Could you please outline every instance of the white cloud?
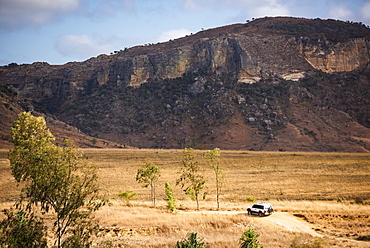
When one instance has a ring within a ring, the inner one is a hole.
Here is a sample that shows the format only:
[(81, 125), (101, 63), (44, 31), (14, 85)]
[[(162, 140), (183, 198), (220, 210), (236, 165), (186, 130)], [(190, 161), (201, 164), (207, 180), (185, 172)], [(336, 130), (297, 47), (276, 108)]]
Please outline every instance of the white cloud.
[(80, 0), (0, 0), (0, 26), (9, 29), (42, 24), (51, 20), (58, 18), (60, 14), (72, 11), (78, 8), (80, 4)]
[(56, 50), (63, 56), (81, 60), (87, 59), (104, 53), (107, 54), (113, 50), (113, 46), (106, 41), (92, 38), (87, 35), (74, 35), (70, 34), (68, 35), (64, 35), (59, 37), (56, 44)]
[(281, 1), (275, 0), (266, 0), (262, 1), (259, 1), (258, 4), (253, 11), (248, 11), (251, 12), (255, 17), (274, 16), (285, 16), (290, 15), (290, 11), (289, 11), (288, 7), (281, 3)]
[(370, 1), (368, 1), (362, 6), (361, 10), (362, 18), (366, 21), (370, 21)]
[(192, 32), (184, 28), (182, 28), (180, 29), (166, 31), (161, 34), (160, 35), (157, 40), (160, 42), (164, 42), (170, 40), (170, 39), (174, 39), (178, 38), (183, 37), (190, 34)]
[(329, 13), (329, 18), (344, 20), (353, 20), (354, 18), (354, 14), (345, 6), (340, 4), (338, 5), (333, 5), (330, 10)]
[(275, 16), (287, 16), (291, 14), (288, 5), (289, 1), (283, 0), (178, 0), (180, 4), (184, 9), (189, 10), (194, 10), (203, 11), (208, 10), (221, 11), (225, 9), (235, 10), (234, 11), (239, 14), (233, 17), (226, 18), (233, 21), (242, 19), (246, 19), (254, 17)]

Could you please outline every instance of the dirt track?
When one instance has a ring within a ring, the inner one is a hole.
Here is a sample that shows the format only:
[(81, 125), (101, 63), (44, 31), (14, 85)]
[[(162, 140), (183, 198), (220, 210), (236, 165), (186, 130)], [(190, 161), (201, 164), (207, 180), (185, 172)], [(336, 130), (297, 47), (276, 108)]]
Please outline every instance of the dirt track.
[[(319, 238), (326, 239), (328, 247), (336, 246), (337, 247), (370, 247), (370, 242), (364, 241), (359, 241), (352, 239), (330, 235), (324, 235), (317, 232), (315, 230), (317, 227), (309, 223), (303, 219), (295, 216), (291, 213), (287, 212), (276, 212), (269, 216), (261, 217), (256, 215), (248, 216), (252, 222), (257, 223), (263, 226), (266, 225), (275, 225), (279, 228), (287, 230), (288, 232), (297, 233), (307, 234), (313, 237)], [(212, 214), (239, 215), (247, 215), (247, 213), (243, 211), (202, 211), (198, 212), (180, 212), (180, 214)]]
[[(260, 217), (253, 215), (249, 216), (249, 218), (252, 218), (253, 222), (257, 222), (263, 224), (267, 224), (271, 225), (272, 224), (277, 225), (289, 231), (293, 232), (297, 232), (306, 233), (312, 236), (317, 237), (322, 237), (324, 236), (314, 231), (314, 227), (310, 224), (303, 220), (298, 218), (287, 212), (276, 212), (270, 216)], [(187, 213), (196, 214), (194, 213), (203, 214), (227, 214), (231, 215), (235, 214), (242, 214), (247, 215), (247, 213), (243, 211), (203, 211), (199, 212), (180, 212), (183, 214)]]
[(324, 236), (314, 231), (313, 226), (303, 220), (300, 219), (287, 212), (278, 212), (269, 216), (261, 218), (259, 217), (253, 218), (253, 220), (262, 223), (275, 224), (280, 226), (292, 232), (297, 232), (310, 234), (311, 236), (318, 237), (322, 237)]

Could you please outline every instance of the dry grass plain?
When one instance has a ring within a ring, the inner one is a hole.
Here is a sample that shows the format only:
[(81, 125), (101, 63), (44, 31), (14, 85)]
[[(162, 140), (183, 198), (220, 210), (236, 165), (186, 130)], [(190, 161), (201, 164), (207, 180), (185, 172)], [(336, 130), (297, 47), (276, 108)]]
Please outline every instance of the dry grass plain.
[[(99, 181), (103, 192), (111, 202), (95, 214), (101, 226), (105, 227), (94, 241), (94, 247), (173, 247), (176, 242), (185, 236), (187, 232), (197, 232), (199, 236), (204, 238), (209, 247), (238, 247), (238, 240), (247, 228), (254, 228), (260, 235), (260, 243), (267, 247), (289, 247), (297, 236), (301, 243), (313, 242), (316, 237), (310, 233), (301, 231), (296, 225), (288, 229), (283, 219), (278, 223), (268, 222), (269, 218), (248, 217), (245, 213), (246, 207), (251, 204), (245, 200), (249, 196), (255, 197), (257, 201), (267, 201), (273, 204), (277, 213), (286, 213), (289, 218), (299, 219), (303, 225), (308, 225), (324, 243), (322, 247), (370, 247), (370, 154), (275, 152), (221, 151), (221, 163), (226, 175), (226, 181), (221, 198), (221, 212), (216, 212), (214, 177), (211, 170), (201, 155), (206, 151), (197, 151), (199, 164), (204, 168), (208, 197), (200, 202), (201, 212), (195, 212), (195, 202), (190, 201), (175, 184), (181, 164), (182, 150), (128, 149), (83, 149), (85, 156), (99, 168)], [(0, 150), (0, 209), (7, 208), (20, 192), (10, 172), (9, 162), (6, 158), (7, 150)], [(142, 188), (135, 180), (137, 170), (147, 160), (154, 162), (161, 170), (161, 176), (157, 186), (157, 209), (151, 208), (150, 189)], [(167, 180), (172, 185), (177, 201), (178, 212), (174, 214), (166, 210), (164, 184)], [(124, 201), (116, 196), (118, 192), (129, 190), (136, 192), (137, 196), (127, 207)], [(336, 202), (340, 197), (344, 202)]]

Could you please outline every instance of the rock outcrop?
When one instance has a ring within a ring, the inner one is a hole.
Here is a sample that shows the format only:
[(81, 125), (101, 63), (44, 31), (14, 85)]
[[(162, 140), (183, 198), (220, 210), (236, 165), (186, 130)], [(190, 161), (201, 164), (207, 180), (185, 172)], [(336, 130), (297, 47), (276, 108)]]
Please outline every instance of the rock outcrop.
[[(168, 42), (128, 48), (110, 55), (102, 55), (80, 63), (73, 62), (58, 66), (39, 62), (28, 65), (10, 65), (0, 68), (0, 83), (10, 85), (18, 94), (21, 99), (25, 99), (35, 105), (37, 109), (52, 114), (90, 134), (97, 134), (119, 142), (123, 140), (131, 145), (149, 147), (181, 147), (198, 139), (208, 144), (225, 141), (226, 133), (218, 133), (214, 130), (221, 127), (234, 133), (227, 138), (229, 145), (223, 145), (231, 149), (252, 149), (253, 138), (259, 142), (277, 143), (277, 134), (283, 135), (282, 129), (287, 128), (293, 132), (298, 127), (290, 122), (294, 119), (283, 103), (296, 107), (304, 102), (309, 107), (310, 114), (302, 118), (314, 118), (320, 111), (312, 113), (312, 102), (322, 106), (322, 102), (316, 101), (318, 92), (309, 92), (309, 88), (294, 86), (293, 82), (300, 82), (306, 78), (317, 77), (319, 71), (326, 73), (347, 73), (366, 70), (370, 60), (370, 29), (361, 24), (319, 19), (311, 20), (295, 18), (261, 18), (245, 24), (238, 24), (207, 30)], [(319, 131), (312, 129), (307, 131), (297, 130), (303, 135), (300, 142), (317, 142)], [(277, 92), (279, 96), (262, 93), (258, 90), (267, 86)], [(297, 95), (305, 95), (305, 100), (296, 101), (293, 89), (297, 90)], [(279, 146), (260, 145), (257, 149), (274, 149)], [(86, 108), (88, 100), (95, 101), (95, 107)], [(361, 125), (365, 125), (370, 121), (361, 116)], [(292, 83), (290, 87), (279, 87), (287, 81)], [(351, 118), (362, 115), (351, 110)], [(307, 150), (319, 150), (318, 146), (308, 146)], [(176, 137), (177, 129), (181, 130), (183, 138)], [(362, 82), (367, 80), (366, 73), (358, 79)], [(170, 84), (183, 84), (180, 89)], [(158, 105), (157, 113), (151, 108)], [(238, 136), (238, 132), (244, 133), (245, 137)], [(241, 141), (233, 142), (237, 136)], [(250, 91), (258, 95), (249, 95)], [(161, 92), (155, 87), (162, 87)], [(241, 146), (243, 142), (250, 145)], [(205, 120), (202, 124), (199, 118)], [(181, 83), (185, 79), (190, 81)]]
[[(182, 76), (186, 72), (204, 69), (235, 74), (241, 82), (256, 82), (262, 78), (279, 77), (297, 80), (307, 73), (315, 69), (330, 73), (336, 72), (351, 71), (363, 67), (369, 62), (370, 54), (369, 29), (361, 25), (361, 37), (349, 37), (340, 41), (330, 39), (329, 33), (313, 33), (308, 36), (302, 36), (288, 32), (277, 32), (276, 29), (284, 30), (285, 24), (294, 25), (310, 25), (310, 21), (317, 25), (330, 21), (289, 18), (265, 18), (246, 24), (237, 24), (200, 32), (196, 34), (168, 42), (135, 47), (121, 51), (109, 56), (101, 55), (81, 63), (70, 63), (59, 66), (52, 66), (45, 63), (37, 62), (31, 65), (26, 65), (1, 68), (1, 83), (17, 83), (15, 82), (38, 84), (44, 96), (52, 93), (47, 91), (48, 86), (46, 80), (54, 84), (60, 79), (64, 85), (57, 85), (59, 92), (67, 82), (76, 91), (83, 90), (91, 84), (103, 85), (108, 82), (118, 85), (128, 85), (136, 87), (150, 79), (162, 78), (174, 78)], [(359, 25), (333, 21), (332, 25), (346, 25), (347, 29), (354, 25)], [(33, 92), (27, 85), (24, 91), (28, 93)], [(72, 89), (68, 87), (64, 90)]]
[(369, 41), (365, 38), (353, 38), (346, 42), (342, 43), (331, 43), (324, 40), (318, 40), (313, 43), (307, 43), (304, 47), (302, 44), (302, 51), (306, 59), (314, 68), (328, 73), (339, 72), (352, 71), (357, 69), (366, 66), (370, 59), (369, 54)]

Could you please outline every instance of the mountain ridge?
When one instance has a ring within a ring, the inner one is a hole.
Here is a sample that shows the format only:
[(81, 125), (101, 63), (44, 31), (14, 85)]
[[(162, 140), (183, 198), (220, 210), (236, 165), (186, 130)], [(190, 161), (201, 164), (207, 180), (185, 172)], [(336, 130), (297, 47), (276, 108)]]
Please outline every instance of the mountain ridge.
[(139, 147), (180, 148), (191, 146), (203, 149), (218, 147), (226, 149), (319, 151), (345, 151), (368, 152), (369, 132), (369, 85), (370, 31), (364, 24), (327, 20), (279, 17), (281, 18), (262, 18), (243, 24), (237, 24), (201, 31), (192, 35), (163, 43), (128, 48), (109, 55), (101, 55), (83, 62), (71, 62), (64, 65), (55, 66), (39, 62), (28, 65), (10, 65), (0, 68), (0, 83), (14, 89), (20, 99), (28, 101), (39, 111), (50, 114), (89, 135), (93, 135), (127, 145)]

